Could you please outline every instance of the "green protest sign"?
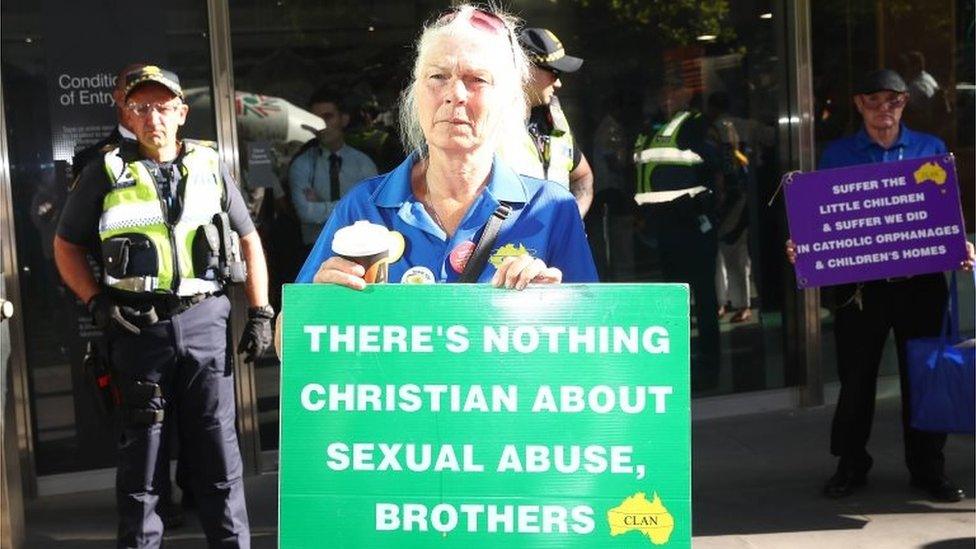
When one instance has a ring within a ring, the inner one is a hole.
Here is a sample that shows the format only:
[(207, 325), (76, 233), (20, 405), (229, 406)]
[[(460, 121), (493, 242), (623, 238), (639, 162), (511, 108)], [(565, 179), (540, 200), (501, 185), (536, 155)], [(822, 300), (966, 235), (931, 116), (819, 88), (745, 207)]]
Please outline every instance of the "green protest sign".
[(330, 285), (291, 285), (285, 286), (279, 486), (279, 545), (285, 548), (472, 547), (689, 547), (691, 534), (690, 473), (689, 298), (685, 285), (606, 284), (535, 287), (519, 292), (461, 285), (374, 285), (361, 292)]

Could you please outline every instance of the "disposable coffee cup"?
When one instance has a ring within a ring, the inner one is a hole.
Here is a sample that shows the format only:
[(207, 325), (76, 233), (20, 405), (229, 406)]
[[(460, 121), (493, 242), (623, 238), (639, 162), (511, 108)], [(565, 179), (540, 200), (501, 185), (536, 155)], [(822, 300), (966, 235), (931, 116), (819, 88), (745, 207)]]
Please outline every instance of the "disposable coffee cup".
[(368, 283), (386, 283), (388, 279), (388, 262), (390, 243), (389, 230), (384, 226), (371, 223), (365, 220), (361, 220), (340, 229), (335, 233), (332, 244), (333, 253), (363, 266), (365, 270), (364, 280)]

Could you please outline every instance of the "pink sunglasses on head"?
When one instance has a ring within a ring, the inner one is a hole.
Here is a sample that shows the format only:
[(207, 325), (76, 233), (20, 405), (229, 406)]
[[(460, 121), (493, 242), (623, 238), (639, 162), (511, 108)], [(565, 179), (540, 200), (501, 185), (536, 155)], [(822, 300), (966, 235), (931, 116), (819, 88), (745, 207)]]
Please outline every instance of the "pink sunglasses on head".
[[(513, 53), (513, 63), (517, 66), (515, 48), (511, 30), (504, 20), (496, 14), (488, 10), (480, 8), (474, 8), (469, 13), (467, 19), (471, 26), (495, 34), (503, 34), (507, 37)], [(443, 13), (437, 20), (438, 24), (449, 24), (463, 11), (459, 8), (451, 8)]]

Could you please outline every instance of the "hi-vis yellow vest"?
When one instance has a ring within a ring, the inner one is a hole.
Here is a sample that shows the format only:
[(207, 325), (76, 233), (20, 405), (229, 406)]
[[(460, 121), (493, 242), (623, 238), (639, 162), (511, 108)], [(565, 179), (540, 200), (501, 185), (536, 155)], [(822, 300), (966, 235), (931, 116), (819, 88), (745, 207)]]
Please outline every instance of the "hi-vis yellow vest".
[(141, 161), (124, 162), (117, 147), (105, 154), (104, 165), (112, 187), (103, 199), (103, 209), (99, 224), (99, 237), (103, 243), (110, 239), (130, 237), (149, 244), (155, 251), (157, 268), (155, 273), (117, 278), (105, 273), (104, 281), (107, 286), (120, 290), (136, 293), (160, 293), (187, 296), (221, 290), (220, 282), (199, 277), (194, 271), (192, 256), (193, 242), (199, 226), (211, 223), (215, 214), (224, 211), (225, 189), (220, 172), (217, 152), (205, 145), (184, 141), (185, 152), (179, 165), (181, 176), (178, 192), (183, 207), (179, 219), (173, 224), (168, 223), (163, 199), (159, 196), (154, 178)]
[(528, 130), (524, 131), (519, 139), (503, 144), (501, 155), (506, 163), (517, 173), (537, 178), (553, 181), (567, 188), (569, 187), (569, 175), (574, 166), (574, 140), (567, 119), (556, 102), (549, 107), (553, 117), (554, 127), (552, 134), (536, 137), (530, 134)]
[(677, 166), (695, 166), (703, 163), (701, 156), (689, 149), (678, 149), (678, 137), (681, 129), (686, 121), (698, 118), (702, 114), (682, 111), (675, 114), (669, 122), (664, 126), (652, 137), (639, 135), (635, 144), (634, 158), (637, 174), (636, 193), (652, 192), (652, 174), (656, 167), (664, 165)]

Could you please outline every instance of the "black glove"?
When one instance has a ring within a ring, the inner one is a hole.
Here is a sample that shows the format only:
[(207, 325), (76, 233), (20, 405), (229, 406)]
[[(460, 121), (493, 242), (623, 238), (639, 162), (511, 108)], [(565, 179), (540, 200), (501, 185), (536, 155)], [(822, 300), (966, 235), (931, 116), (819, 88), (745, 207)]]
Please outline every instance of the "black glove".
[(265, 352), (272, 344), (272, 330), (271, 323), (274, 317), (274, 311), (270, 305), (259, 307), (252, 307), (248, 309), (248, 321), (245, 327), (237, 350), (238, 354), (246, 354), (245, 362), (253, 362)]
[(104, 332), (108, 331), (113, 328), (119, 329), (124, 333), (128, 333), (134, 335), (141, 335), (141, 330), (124, 317), (120, 306), (113, 297), (106, 292), (100, 292), (92, 297), (87, 304), (88, 308), (92, 315), (96, 326)]

